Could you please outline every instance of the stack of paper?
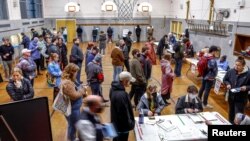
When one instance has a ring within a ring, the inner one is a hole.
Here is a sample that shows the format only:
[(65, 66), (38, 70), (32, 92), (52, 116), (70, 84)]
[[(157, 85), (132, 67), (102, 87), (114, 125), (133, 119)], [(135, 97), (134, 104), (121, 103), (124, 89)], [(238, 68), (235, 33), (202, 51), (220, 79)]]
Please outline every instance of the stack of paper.
[(202, 112), (204, 113), (200, 113), (200, 116), (206, 120), (211, 121), (217, 120), (218, 119), (214, 116), (216, 115), (214, 115), (210, 112)]

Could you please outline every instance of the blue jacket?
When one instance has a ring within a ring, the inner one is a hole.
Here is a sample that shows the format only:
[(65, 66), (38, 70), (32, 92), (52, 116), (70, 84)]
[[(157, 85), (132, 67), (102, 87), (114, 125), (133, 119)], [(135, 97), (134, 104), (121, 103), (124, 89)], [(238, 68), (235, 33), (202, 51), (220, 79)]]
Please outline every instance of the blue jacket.
[(30, 79), (30, 76), (32, 80), (36, 75), (36, 65), (34, 61), (29, 57), (27, 60), (27, 58), (23, 58), (23, 57), (19, 59), (19, 64), (18, 62), (17, 67), (21, 69), (24, 77), (28, 79)]
[(173, 36), (171, 37), (170, 38), (170, 42), (169, 40), (170, 44), (175, 45), (176, 43), (177, 42), (175, 37)]
[[(148, 111), (150, 111), (150, 106), (148, 100), (147, 94), (145, 93), (141, 98), (140, 100), (137, 108), (139, 111), (142, 110), (144, 115), (146, 116), (148, 115)], [(155, 100), (157, 107), (155, 109), (155, 113), (159, 115), (161, 114), (161, 112), (165, 106), (165, 103), (162, 98), (160, 94), (158, 93), (157, 92), (156, 101)]]
[(61, 83), (61, 76), (62, 72), (60, 68), (60, 65), (57, 63), (53, 61), (49, 63), (48, 68), (48, 73), (52, 75), (52, 76), (56, 78), (56, 82), (55, 87), (59, 87)]
[(37, 42), (33, 40), (33, 41), (30, 42), (29, 46), (29, 50), (31, 50), (31, 58), (34, 60), (40, 59), (41, 56), (40, 51), (38, 47), (38, 42)]
[(214, 80), (217, 75), (218, 71), (217, 63), (215, 59), (214, 58), (209, 60), (208, 61), (208, 68), (206, 72), (204, 74), (203, 78), (206, 80)]
[(24, 48), (29, 48), (30, 41), (29, 36), (28, 38), (25, 34), (22, 39), (23, 39), (22, 43), (20, 43), (24, 45)]
[(86, 61), (86, 65), (87, 65), (94, 60), (95, 56), (93, 53), (88, 53), (88, 56)]
[(221, 63), (219, 59), (217, 62), (217, 64), (218, 68), (223, 69), (221, 70), (227, 71), (229, 67), (228, 62), (226, 61), (222, 62)]

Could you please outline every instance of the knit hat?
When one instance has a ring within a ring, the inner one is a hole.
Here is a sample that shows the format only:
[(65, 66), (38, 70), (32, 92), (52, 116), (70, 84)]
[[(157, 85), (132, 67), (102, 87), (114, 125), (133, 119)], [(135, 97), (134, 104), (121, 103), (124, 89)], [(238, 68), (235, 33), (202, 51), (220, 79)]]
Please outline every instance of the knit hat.
[(94, 61), (99, 63), (100, 61), (101, 63), (102, 56), (99, 54), (97, 54), (94, 59)]

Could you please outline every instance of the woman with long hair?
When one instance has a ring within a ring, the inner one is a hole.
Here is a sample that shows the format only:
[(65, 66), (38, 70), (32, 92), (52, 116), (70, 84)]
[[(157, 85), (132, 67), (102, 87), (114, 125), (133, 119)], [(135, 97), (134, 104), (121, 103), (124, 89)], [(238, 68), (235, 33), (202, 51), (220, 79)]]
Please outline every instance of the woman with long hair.
[(48, 74), (46, 75), (50, 75), (46, 77), (51, 77), (49, 78), (54, 79), (55, 82), (52, 87), (54, 87), (53, 95), (53, 99), (55, 99), (56, 96), (59, 91), (59, 87), (61, 82), (61, 79), (62, 71), (61, 71), (59, 63), (58, 64), (59, 57), (57, 53), (52, 53), (50, 57), (50, 61), (48, 65)]
[(11, 98), (11, 99), (15, 101), (29, 99), (33, 98), (34, 94), (34, 91), (32, 86), (30, 82), (31, 81), (26, 78), (24, 78), (22, 74), (22, 70), (18, 68), (14, 68), (13, 72), (12, 77), (8, 83), (6, 87), (7, 92)]
[(79, 119), (80, 112), (80, 108), (82, 104), (82, 98), (86, 96), (86, 90), (83, 86), (78, 83), (77, 82), (76, 77), (78, 70), (79, 72), (79, 67), (76, 65), (72, 63), (69, 63), (65, 68), (62, 75), (61, 87), (62, 91), (63, 94), (68, 96), (70, 98), (71, 104), (71, 115), (70, 115), (67, 117), (68, 127), (67, 139), (70, 141), (74, 141), (76, 137), (76, 133), (75, 122), (76, 124), (78, 117)]

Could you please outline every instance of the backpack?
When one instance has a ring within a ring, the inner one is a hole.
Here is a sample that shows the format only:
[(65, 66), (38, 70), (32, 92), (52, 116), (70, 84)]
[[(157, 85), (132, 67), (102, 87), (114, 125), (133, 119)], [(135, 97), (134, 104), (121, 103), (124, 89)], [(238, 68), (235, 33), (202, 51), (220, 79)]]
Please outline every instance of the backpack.
[(204, 76), (204, 75), (206, 72), (208, 68), (208, 61), (212, 58), (209, 58), (205, 56), (204, 56), (202, 57), (201, 57), (197, 64), (198, 73), (198, 77)]

